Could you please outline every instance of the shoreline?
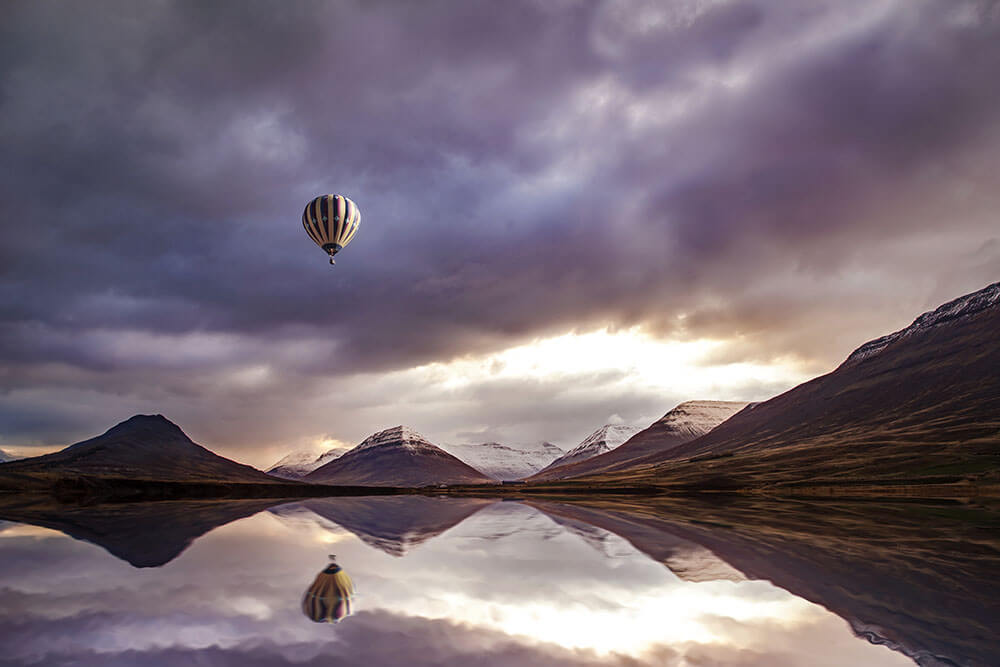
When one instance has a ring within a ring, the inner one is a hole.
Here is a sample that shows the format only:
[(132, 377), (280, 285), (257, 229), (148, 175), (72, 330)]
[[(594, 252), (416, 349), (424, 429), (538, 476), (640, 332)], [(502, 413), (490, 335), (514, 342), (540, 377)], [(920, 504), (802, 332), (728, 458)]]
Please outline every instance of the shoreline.
[(23, 496), (48, 496), (61, 503), (72, 504), (119, 503), (176, 500), (206, 500), (410, 495), (444, 497), (483, 497), (506, 498), (522, 497), (579, 499), (609, 497), (679, 497), (723, 498), (728, 497), (789, 499), (923, 500), (928, 499), (972, 500), (978, 498), (1000, 498), (1000, 484), (982, 484), (971, 481), (919, 483), (913, 480), (888, 481), (862, 480), (835, 483), (818, 481), (810, 484), (766, 485), (746, 487), (719, 487), (686, 485), (612, 484), (573, 482), (479, 485), (454, 485), (412, 488), (400, 487), (319, 485), (293, 481), (269, 483), (137, 480), (117, 478), (74, 477), (51, 480), (33, 479), (22, 487), (0, 488), (0, 498)]

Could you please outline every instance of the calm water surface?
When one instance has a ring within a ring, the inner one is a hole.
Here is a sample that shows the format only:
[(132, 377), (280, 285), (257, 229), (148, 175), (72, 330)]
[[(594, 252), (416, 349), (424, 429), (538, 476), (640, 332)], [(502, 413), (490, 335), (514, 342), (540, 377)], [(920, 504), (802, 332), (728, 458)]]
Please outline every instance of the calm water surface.
[[(400, 497), (308, 500), (269, 507), (260, 501), (177, 503), (55, 509), (42, 503), (10, 502), (0, 512), (0, 596), (0, 665), (753, 665), (992, 665), (1000, 616), (997, 525), (991, 508), (777, 504), (751, 506), (574, 504)], [(353, 582), (354, 596), (329, 585), (329, 554)], [(311, 587), (330, 602), (302, 605)], [(321, 614), (346, 616), (336, 623), (314, 621)]]

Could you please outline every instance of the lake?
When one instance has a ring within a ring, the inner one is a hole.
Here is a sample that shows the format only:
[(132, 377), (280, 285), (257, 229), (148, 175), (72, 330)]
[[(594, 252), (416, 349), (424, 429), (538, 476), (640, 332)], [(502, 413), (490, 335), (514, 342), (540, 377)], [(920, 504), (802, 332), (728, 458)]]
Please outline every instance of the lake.
[(757, 500), (592, 499), (569, 502), (397, 496), (274, 501), (203, 501), (61, 507), (46, 499), (6, 498), (0, 507), (0, 665), (370, 665), (544, 665), (789, 666), (1000, 665), (1000, 511), (983, 503), (866, 503)]

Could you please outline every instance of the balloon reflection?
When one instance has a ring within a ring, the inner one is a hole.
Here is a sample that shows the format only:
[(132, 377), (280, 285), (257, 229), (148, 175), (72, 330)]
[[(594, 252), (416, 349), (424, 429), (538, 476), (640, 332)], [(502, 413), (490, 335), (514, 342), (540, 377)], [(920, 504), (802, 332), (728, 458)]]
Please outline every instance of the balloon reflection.
[(302, 603), (303, 613), (311, 620), (318, 623), (337, 623), (352, 612), (351, 601), (355, 593), (351, 577), (337, 564), (335, 556), (331, 555), (329, 565), (318, 574), (304, 595)]

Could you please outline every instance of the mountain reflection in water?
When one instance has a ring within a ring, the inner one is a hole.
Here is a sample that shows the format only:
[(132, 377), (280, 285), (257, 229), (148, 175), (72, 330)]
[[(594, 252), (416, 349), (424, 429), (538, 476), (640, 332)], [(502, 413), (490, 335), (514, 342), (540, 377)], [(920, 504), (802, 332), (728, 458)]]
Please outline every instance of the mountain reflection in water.
[[(1000, 647), (995, 635), (1000, 623), (1000, 521), (994, 507), (957, 504), (802, 503), (787, 501), (728, 501), (724, 504), (673, 500), (555, 502), (413, 497), (321, 498), (274, 505), (274, 501), (169, 502), (91, 507), (57, 507), (40, 500), (5, 499), (0, 509), (0, 665), (365, 664), (590, 665), (617, 664), (810, 665), (995, 665)], [(337, 564), (317, 571), (330, 552), (337, 552)]]

